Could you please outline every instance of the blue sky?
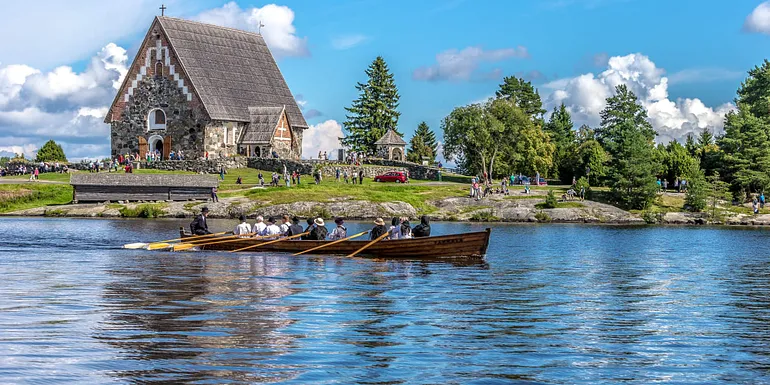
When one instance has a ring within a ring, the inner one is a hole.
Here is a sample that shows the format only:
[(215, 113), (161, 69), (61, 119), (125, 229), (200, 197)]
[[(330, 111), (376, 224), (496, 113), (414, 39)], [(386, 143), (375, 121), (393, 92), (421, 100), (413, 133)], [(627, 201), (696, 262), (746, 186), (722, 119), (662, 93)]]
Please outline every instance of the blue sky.
[[(663, 142), (707, 126), (721, 131), (721, 118), (747, 70), (765, 60), (770, 44), (770, 6), (760, 1), (625, 0), (393, 1), (366, 0), (277, 2), (282, 14), (266, 12), (270, 3), (251, 1), (166, 1), (168, 16), (200, 20), (246, 29), (255, 27), (246, 17), (262, 10), (263, 32), (294, 95), (301, 95), (306, 115), (321, 115), (308, 119), (315, 131), (311, 136), (327, 147), (345, 116), (344, 108), (356, 97), (355, 82), (364, 80), (364, 69), (378, 54), (386, 58), (401, 93), (400, 128), (408, 140), (419, 121), (426, 121), (440, 135), (439, 123), (454, 107), (491, 97), (504, 75), (518, 75), (534, 81), (549, 108), (563, 101), (575, 114), (576, 122), (594, 125), (604, 96), (619, 82), (629, 82), (644, 101)], [(106, 155), (109, 129), (98, 125), (97, 110), (111, 103), (113, 78), (86, 78), (93, 66), (118, 67), (120, 63), (109, 61), (107, 53), (125, 48), (128, 66), (160, 3), (142, 0), (105, 4), (92, 0), (75, 0), (66, 7), (50, 1), (32, 0), (35, 4), (9, 5), (0, 20), (0, 33), (17, 34), (22, 25), (39, 23), (41, 29), (25, 37), (0, 41), (0, 152), (16, 147), (32, 151), (50, 136), (65, 143), (65, 149), (79, 157)], [(59, 66), (69, 66), (80, 82), (62, 92), (49, 74)], [(15, 64), (27, 67), (23, 81), (3, 81), (3, 68)], [(103, 84), (105, 88), (80, 104), (74, 94)], [(12, 93), (8, 84), (19, 86), (21, 91)], [(33, 13), (36, 4), (46, 11)], [(93, 64), (94, 56), (106, 64)], [(28, 117), (45, 112), (38, 120)], [(110, 42), (118, 47), (105, 51)], [(3, 103), (3, 91), (11, 102)], [(48, 89), (41, 85), (48, 78)]]

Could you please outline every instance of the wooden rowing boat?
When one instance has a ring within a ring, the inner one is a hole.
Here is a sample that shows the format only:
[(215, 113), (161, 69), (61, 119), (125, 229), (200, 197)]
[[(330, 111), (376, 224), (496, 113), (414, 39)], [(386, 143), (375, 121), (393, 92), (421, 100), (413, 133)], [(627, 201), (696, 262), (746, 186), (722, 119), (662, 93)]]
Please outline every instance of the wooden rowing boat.
[[(384, 240), (373, 245), (362, 252), (359, 256), (373, 258), (396, 259), (424, 259), (463, 258), (483, 258), (487, 250), (491, 231), (488, 227), (485, 231), (448, 235), (396, 240)], [(333, 241), (299, 240), (287, 240), (253, 248), (244, 252), (282, 252), (295, 253), (330, 243)], [(371, 241), (368, 240), (348, 240), (324, 247), (310, 254), (337, 255), (347, 255), (358, 250)], [(269, 241), (244, 238), (237, 241), (198, 245), (198, 249), (202, 250), (223, 251), (232, 251), (268, 242)], [(191, 237), (180, 228), (180, 234), (182, 238)], [(216, 238), (206, 239), (206, 242), (215, 242)]]

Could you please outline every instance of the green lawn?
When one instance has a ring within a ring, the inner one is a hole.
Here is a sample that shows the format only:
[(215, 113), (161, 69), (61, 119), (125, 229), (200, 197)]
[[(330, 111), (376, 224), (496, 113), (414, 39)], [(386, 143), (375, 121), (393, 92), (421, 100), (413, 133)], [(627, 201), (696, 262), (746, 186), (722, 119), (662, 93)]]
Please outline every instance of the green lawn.
[[(39, 180), (50, 181), (62, 182), (69, 183), (70, 179), (70, 173), (40, 173), (39, 176)], [(3, 179), (10, 179), (22, 181), (29, 181), (29, 175), (23, 175), (21, 176), (7, 176)]]
[(70, 185), (60, 184), (46, 184), (26, 183), (24, 184), (4, 184), (0, 185), (0, 213), (5, 213), (49, 205), (57, 205), (70, 203), (73, 195), (73, 190)]

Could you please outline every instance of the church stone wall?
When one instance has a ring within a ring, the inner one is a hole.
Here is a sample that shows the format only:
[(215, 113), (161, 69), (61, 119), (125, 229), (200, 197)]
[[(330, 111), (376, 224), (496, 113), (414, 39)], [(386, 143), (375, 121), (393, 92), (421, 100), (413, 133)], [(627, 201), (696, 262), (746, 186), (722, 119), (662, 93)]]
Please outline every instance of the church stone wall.
[[(210, 159), (227, 157), (237, 155), (238, 142), (242, 133), (246, 126), (246, 123), (238, 122), (232, 122), (214, 121), (207, 126), (204, 141), (204, 151), (208, 151)], [(227, 143), (225, 140), (225, 132), (227, 132)]]
[[(138, 136), (143, 136), (148, 139), (155, 134), (162, 137), (171, 136), (171, 149), (176, 152), (182, 150), (188, 158), (202, 158), (204, 150), (203, 141), (205, 129), (209, 122), (207, 115), (199, 103), (189, 102), (177, 83), (167, 77), (148, 76), (139, 81), (133, 92), (133, 96), (126, 103), (119, 119), (111, 122), (112, 155), (140, 152)], [(150, 111), (157, 108), (162, 109), (166, 115), (166, 129), (148, 131), (148, 115)]]

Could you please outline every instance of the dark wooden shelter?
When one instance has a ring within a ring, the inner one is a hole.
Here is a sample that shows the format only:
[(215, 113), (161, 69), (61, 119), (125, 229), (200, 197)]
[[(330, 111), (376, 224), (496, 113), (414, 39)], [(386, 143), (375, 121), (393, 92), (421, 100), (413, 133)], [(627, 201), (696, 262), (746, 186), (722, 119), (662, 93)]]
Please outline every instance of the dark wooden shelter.
[(78, 173), (72, 175), (70, 183), (73, 187), (73, 202), (82, 202), (127, 201), (160, 201), (171, 200), (175, 201), (196, 200), (205, 200), (211, 197), (212, 188), (219, 186), (217, 176), (213, 175), (180, 175), (146, 174)]

